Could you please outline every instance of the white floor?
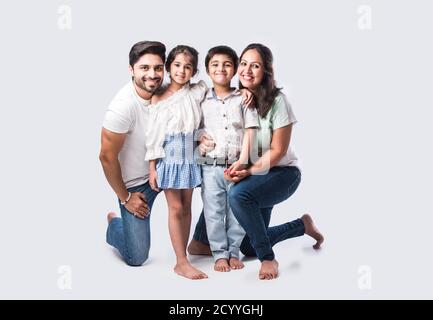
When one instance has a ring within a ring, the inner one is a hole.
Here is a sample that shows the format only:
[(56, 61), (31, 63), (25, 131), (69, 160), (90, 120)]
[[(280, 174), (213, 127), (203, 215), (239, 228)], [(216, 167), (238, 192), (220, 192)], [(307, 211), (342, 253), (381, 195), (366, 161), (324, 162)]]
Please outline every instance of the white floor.
[[(404, 241), (398, 241), (392, 236), (397, 232), (402, 232), (406, 223), (384, 232), (386, 223), (383, 217), (377, 216), (373, 224), (370, 219), (356, 219), (354, 214), (346, 218), (326, 210), (312, 212), (320, 229), (324, 232), (326, 239), (322, 249), (318, 251), (312, 249), (313, 240), (307, 236), (292, 239), (279, 244), (274, 248), (280, 265), (280, 278), (270, 281), (258, 280), (259, 261), (252, 259), (247, 259), (243, 270), (220, 273), (213, 271), (213, 262), (210, 257), (192, 256), (191, 262), (209, 275), (209, 279), (197, 281), (184, 279), (173, 272), (174, 257), (168, 236), (165, 198), (161, 196), (156, 199), (152, 220), (152, 247), (149, 260), (142, 267), (128, 267), (120, 258), (116, 250), (107, 245), (104, 238), (106, 225), (104, 212), (115, 206), (103, 208), (97, 205), (89, 205), (89, 213), (83, 211), (75, 215), (59, 217), (56, 224), (44, 224), (37, 216), (19, 229), (27, 234), (23, 242), (17, 244), (4, 242), (5, 258), (2, 263), (0, 298), (109, 299), (330, 299), (431, 298), (433, 294), (432, 278), (430, 274), (432, 263), (423, 232), (416, 233), (408, 229), (410, 236)], [(280, 223), (297, 216), (288, 212), (300, 212), (298, 205), (304, 202), (301, 194), (275, 208), (272, 223)], [(194, 196), (194, 218), (199, 212), (200, 200), (197, 192)], [(18, 230), (6, 229), (6, 234), (15, 234)], [(73, 203), (67, 212), (78, 210)], [(31, 225), (39, 225), (41, 233)], [(102, 212), (93, 215), (90, 210)], [(107, 192), (107, 203), (111, 199)], [(422, 230), (423, 225), (419, 225), (418, 230)], [(54, 227), (60, 223), (62, 228)]]

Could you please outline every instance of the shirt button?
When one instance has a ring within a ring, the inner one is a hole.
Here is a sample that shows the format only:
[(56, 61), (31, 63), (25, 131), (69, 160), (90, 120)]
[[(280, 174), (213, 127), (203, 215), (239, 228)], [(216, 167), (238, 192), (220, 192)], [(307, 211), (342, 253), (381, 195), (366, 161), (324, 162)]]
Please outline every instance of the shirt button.
[(229, 127), (225, 127), (226, 131), (228, 128)]
[(226, 117), (226, 114), (223, 114), (223, 117)]

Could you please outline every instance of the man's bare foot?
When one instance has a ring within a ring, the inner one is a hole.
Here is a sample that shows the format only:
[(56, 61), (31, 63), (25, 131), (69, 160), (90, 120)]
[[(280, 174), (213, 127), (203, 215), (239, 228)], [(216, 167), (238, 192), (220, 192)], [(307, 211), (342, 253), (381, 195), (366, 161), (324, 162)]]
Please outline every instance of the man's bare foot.
[(229, 261), (230, 268), (236, 270), (244, 268), (244, 266), (243, 262), (239, 260), (239, 259), (235, 257), (231, 257)]
[(278, 263), (275, 259), (271, 261), (269, 260), (264, 260), (262, 263), (259, 273), (259, 279), (264, 280), (270, 280), (274, 279), (278, 277)]
[(116, 213), (114, 212), (109, 212), (107, 215), (107, 220), (109, 224), (113, 218), (116, 217)]
[(301, 218), (304, 224), (305, 229), (305, 233), (310, 236), (316, 240), (316, 244), (312, 246), (315, 250), (320, 249), (320, 247), (324, 240), (324, 237), (317, 228), (314, 224), (313, 220), (309, 214), (304, 214)]
[(194, 239), (192, 239), (188, 246), (187, 250), (189, 254), (194, 255), (212, 255), (212, 253), (209, 246), (201, 242)]
[(179, 263), (179, 261), (174, 268), (174, 271), (179, 275), (185, 277), (189, 279), (196, 280), (208, 278), (206, 274), (192, 266), (188, 261), (187, 261)]
[(229, 262), (227, 259), (223, 258), (216, 260), (214, 267), (214, 270), (220, 272), (228, 272), (230, 271), (230, 267)]

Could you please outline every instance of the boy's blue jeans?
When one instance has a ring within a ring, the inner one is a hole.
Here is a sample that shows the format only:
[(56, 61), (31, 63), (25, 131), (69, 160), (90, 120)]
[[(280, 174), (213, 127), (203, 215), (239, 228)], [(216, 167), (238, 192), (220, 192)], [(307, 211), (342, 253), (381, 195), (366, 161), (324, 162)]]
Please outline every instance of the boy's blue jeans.
[(228, 203), (228, 194), (233, 183), (228, 181), (224, 177), (224, 171), (225, 167), (221, 166), (206, 165), (202, 165), (202, 179), (201, 190), (203, 205), (204, 216), (206, 221), (206, 229), (209, 243), (215, 262), (219, 259), (239, 258), (239, 249), (242, 241), (245, 235), (245, 232), (236, 219)]
[[(148, 259), (151, 241), (150, 226), (150, 214), (144, 219), (137, 218), (126, 209), (119, 201), (119, 204), (122, 218), (116, 217), (112, 219), (107, 229), (106, 238), (107, 243), (118, 249), (127, 264), (131, 266), (140, 266)], [(144, 184), (127, 189), (130, 193), (139, 192), (143, 193), (148, 205), (150, 212), (154, 201), (158, 193), (150, 188), (148, 181)]]
[[(229, 195), (229, 203), (236, 218), (245, 230), (247, 234), (244, 238), (241, 245), (241, 252), (247, 256), (257, 256), (260, 261), (267, 260), (273, 260), (275, 257), (272, 247), (277, 243), (287, 239), (304, 235), (305, 231), (304, 225), (302, 219), (297, 219), (277, 226), (269, 227), (270, 220), (273, 206), (287, 199), (295, 192), (301, 181), (301, 171), (296, 167), (273, 167), (266, 175), (256, 175), (250, 176), (230, 188)], [(196, 226), (193, 238), (196, 240), (206, 244), (208, 243), (204, 218), (202, 213)]]

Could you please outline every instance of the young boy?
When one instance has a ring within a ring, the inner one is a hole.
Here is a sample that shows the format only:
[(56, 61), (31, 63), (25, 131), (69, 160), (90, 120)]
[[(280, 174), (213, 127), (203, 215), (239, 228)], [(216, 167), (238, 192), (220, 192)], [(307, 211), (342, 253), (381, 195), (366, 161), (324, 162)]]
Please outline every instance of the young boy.
[(234, 167), (239, 168), (248, 163), (249, 149), (254, 128), (259, 126), (256, 108), (246, 107), (243, 103), (243, 98), (239, 90), (231, 87), (231, 81), (236, 72), (238, 64), (238, 56), (234, 50), (226, 46), (217, 46), (209, 50), (205, 59), (206, 70), (213, 83), (213, 87), (207, 91), (205, 98), (201, 105), (203, 116), (201, 131), (212, 137), (216, 147), (205, 154), (204, 163), (202, 167), (202, 198), (206, 223), (206, 229), (210, 246), (215, 262), (214, 270), (222, 272), (226, 272), (232, 269), (240, 269), (244, 267), (243, 263), (239, 260), (240, 245), (245, 235), (244, 231), (235, 218), (229, 206), (228, 199), (228, 191), (233, 183), (225, 179), (224, 175), (228, 168), (234, 163)]

